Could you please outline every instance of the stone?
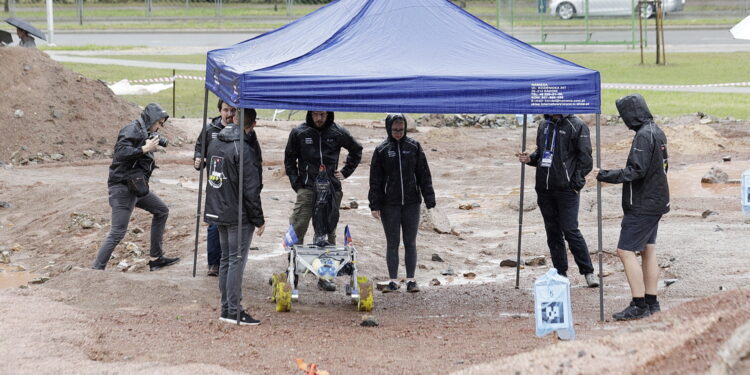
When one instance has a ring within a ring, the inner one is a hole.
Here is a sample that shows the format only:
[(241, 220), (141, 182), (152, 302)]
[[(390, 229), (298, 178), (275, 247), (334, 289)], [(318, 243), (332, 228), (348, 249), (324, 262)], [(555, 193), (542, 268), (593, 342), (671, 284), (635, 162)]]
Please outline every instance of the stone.
[(427, 230), (432, 230), (438, 233), (445, 234), (450, 234), (453, 232), (453, 228), (447, 216), (437, 207), (428, 210), (425, 206), (422, 206), (421, 211), (421, 217), (420, 228)]
[(728, 180), (728, 174), (723, 171), (717, 167), (713, 167), (702, 177), (701, 182), (704, 183), (713, 183), (711, 184), (726, 183)]
[(451, 276), (456, 274), (455, 273), (454, 270), (450, 267), (446, 269), (442, 271), (441, 270), (441, 275), (447, 276)]
[(31, 284), (42, 284), (48, 281), (49, 281), (49, 277), (44, 276), (38, 277), (28, 282)]
[(0, 201), (0, 208), (12, 208), (13, 206), (13, 204), (9, 202), (4, 201)]
[(418, 267), (419, 269), (424, 270), (428, 270), (428, 267), (427, 266), (423, 264), (419, 264)]
[(517, 267), (518, 264), (516, 260), (510, 259), (505, 259), (501, 261), (500, 266), (501, 267)]
[(524, 264), (528, 266), (539, 266), (546, 265), (546, 258), (543, 256), (535, 256), (525, 261)]
[(125, 244), (125, 249), (128, 253), (133, 255), (134, 256), (139, 257), (143, 255), (143, 252), (136, 243), (128, 242), (126, 243)]
[(737, 374), (744, 373), (748, 368), (748, 358), (750, 358), (750, 320), (748, 320), (733, 332), (732, 336), (721, 346), (717, 353), (717, 358), (712, 365), (707, 375)]
[(379, 324), (377, 320), (376, 320), (374, 316), (363, 316), (360, 325), (364, 327), (375, 327), (379, 326)]
[(350, 201), (349, 203), (349, 207), (352, 209), (357, 209), (359, 206), (357, 201)]
[(463, 277), (467, 279), (472, 280), (476, 278), (476, 274), (473, 272), (465, 272), (467, 273), (463, 273)]
[(667, 287), (677, 282), (679, 280), (677, 279), (665, 279), (663, 280), (665, 287)]
[[(604, 271), (601, 273), (601, 277), (607, 277), (612, 275), (614, 273), (611, 271)], [(599, 276), (599, 274), (596, 275)]]
[(83, 153), (86, 157), (92, 157), (96, 152), (94, 150), (88, 149), (86, 150), (84, 150)]
[(117, 264), (117, 269), (123, 272), (127, 271), (130, 266), (127, 262), (123, 260)]
[(430, 281), (429, 285), (434, 286), (440, 286), (441, 284), (441, 282), (437, 279), (435, 278)]
[(720, 232), (724, 230), (723, 228), (718, 225), (716, 225), (713, 230), (715, 232)]
[(459, 209), (466, 210), (472, 210), (472, 209), (480, 207), (480, 206), (478, 203), (474, 202), (472, 203), (463, 203), (459, 205)]
[(51, 112), (51, 116), (56, 119), (62, 118), (63, 116), (63, 112), (58, 110), (54, 110)]
[(24, 111), (20, 109), (16, 109), (14, 113), (14, 117), (17, 118), (23, 118), (24, 116)]
[[(526, 212), (532, 211), (536, 209), (538, 205), (535, 199), (527, 199), (530, 197), (526, 196), (524, 200), (523, 210)], [(518, 212), (519, 208), (519, 204), (520, 202), (518, 198), (513, 197), (507, 202), (511, 210)]]
[(30, 71), (32, 70), (32, 66), (27, 64), (24, 64), (23, 66), (23, 70), (26, 72)]
[(55, 153), (50, 155), (50, 159), (54, 161), (58, 161), (64, 158), (64, 156), (63, 154)]
[(82, 219), (80, 222), (80, 224), (81, 228), (85, 229), (89, 229), (93, 228), (95, 224), (92, 220), (88, 219)]
[(438, 254), (434, 253), (432, 256), (431, 260), (437, 262), (444, 262), (444, 261)]
[(701, 215), (704, 219), (710, 216), (718, 215), (718, 213), (712, 210), (709, 209), (704, 211), (703, 212)]
[(11, 255), (10, 251), (6, 250), (0, 253), (0, 263), (6, 264), (10, 264), (11, 262)]
[(722, 159), (723, 162), (730, 162), (732, 159), (733, 158), (729, 155), (725, 155), (727, 156), (723, 156)]
[(138, 227), (135, 227), (130, 231), (134, 234), (140, 234), (144, 233), (144, 230), (142, 228)]
[(390, 282), (390, 280), (385, 280), (387, 281), (381, 281), (376, 283), (376, 289), (380, 291), (382, 291)]
[(19, 252), (23, 250), (23, 248), (20, 244), (16, 243), (9, 249), (13, 252)]

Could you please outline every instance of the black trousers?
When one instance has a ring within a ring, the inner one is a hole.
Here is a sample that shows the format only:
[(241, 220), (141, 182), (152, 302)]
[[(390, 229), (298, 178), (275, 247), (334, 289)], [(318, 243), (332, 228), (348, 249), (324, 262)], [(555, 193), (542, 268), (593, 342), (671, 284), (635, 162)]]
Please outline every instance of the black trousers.
[(416, 203), (403, 206), (394, 206), (386, 205), (381, 208), (381, 220), (384, 230), (387, 244), (386, 259), (390, 279), (396, 279), (398, 274), (399, 260), (399, 247), (401, 240), (401, 235), (403, 232), (403, 242), (405, 250), (405, 260), (406, 274), (407, 278), (413, 278), (415, 272), (417, 260), (416, 241), (418, 230), (420, 215), (420, 204)]
[(567, 190), (537, 190), (537, 201), (544, 220), (548, 246), (553, 264), (560, 275), (567, 275), (568, 266), (567, 253), (565, 244), (566, 240), (581, 274), (594, 273), (587, 245), (578, 227), (578, 215), (580, 199), (579, 193), (571, 189)]

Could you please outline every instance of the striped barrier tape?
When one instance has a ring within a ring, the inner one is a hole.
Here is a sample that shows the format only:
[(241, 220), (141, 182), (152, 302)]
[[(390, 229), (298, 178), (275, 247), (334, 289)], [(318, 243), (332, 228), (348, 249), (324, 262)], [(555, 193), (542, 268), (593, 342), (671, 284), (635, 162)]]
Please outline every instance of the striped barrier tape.
[(168, 82), (173, 82), (177, 79), (196, 80), (200, 81), (204, 81), (205, 77), (198, 76), (182, 75), (176, 75), (173, 77), (168, 77), (154, 78), (134, 80), (127, 80), (131, 83), (147, 83)]
[(674, 89), (697, 88), (729, 87), (739, 87), (750, 86), (750, 82), (736, 82), (734, 83), (725, 83), (707, 84), (685, 85), (659, 85), (637, 84), (607, 84), (605, 83), (601, 84), (602, 88), (611, 89)]

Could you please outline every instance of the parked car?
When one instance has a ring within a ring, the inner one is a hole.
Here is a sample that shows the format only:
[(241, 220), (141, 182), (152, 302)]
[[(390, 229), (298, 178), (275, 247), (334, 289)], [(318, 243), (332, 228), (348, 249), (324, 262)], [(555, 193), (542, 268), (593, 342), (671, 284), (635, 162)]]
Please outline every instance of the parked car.
[[(589, 0), (589, 16), (631, 16), (633, 9), (633, 3), (637, 5), (638, 1), (626, 0)], [(583, 17), (585, 14), (585, 0), (549, 0), (549, 11), (551, 15), (556, 15), (565, 21), (574, 17)], [(662, 4), (664, 13), (669, 13), (682, 10), (684, 8), (685, 0), (662, 0)], [(641, 11), (642, 18), (651, 18), (655, 13), (655, 2), (648, 2)]]

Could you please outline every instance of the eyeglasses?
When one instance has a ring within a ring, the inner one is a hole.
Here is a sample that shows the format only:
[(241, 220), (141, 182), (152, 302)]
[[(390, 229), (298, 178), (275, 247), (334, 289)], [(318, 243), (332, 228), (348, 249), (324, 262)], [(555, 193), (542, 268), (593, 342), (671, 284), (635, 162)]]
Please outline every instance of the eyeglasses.
[(404, 129), (392, 129), (391, 132), (394, 133), (402, 133), (406, 130)]

